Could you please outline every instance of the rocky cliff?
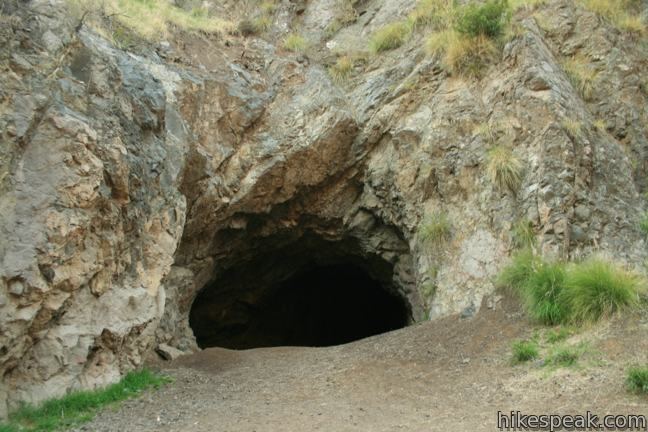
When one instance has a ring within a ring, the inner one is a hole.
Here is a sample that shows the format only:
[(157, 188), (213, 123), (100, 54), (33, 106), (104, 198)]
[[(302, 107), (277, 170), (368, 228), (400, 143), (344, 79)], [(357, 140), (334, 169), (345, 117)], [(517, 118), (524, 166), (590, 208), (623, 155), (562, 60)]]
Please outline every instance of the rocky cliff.
[[(378, 54), (366, 55), (368, 37), (385, 24), (404, 18), (417, 4), (412, 0), (351, 2), (352, 19), (331, 33), (338, 9), (336, 0), (278, 1), (270, 30), (263, 35), (175, 33), (162, 43), (124, 50), (67, 9), (68, 2), (54, 0), (4, 1), (0, 18), (0, 374), (0, 414), (22, 401), (38, 401), (75, 389), (104, 385), (142, 363), (143, 356), (160, 342), (186, 350), (196, 348), (188, 317), (193, 300), (203, 288), (219, 290), (215, 313), (225, 325), (246, 320), (241, 298), (252, 305), (268, 285), (297, 271), (306, 260), (354, 262), (407, 302), (412, 322), (477, 309), (494, 290), (493, 277), (514, 248), (513, 227), (528, 226), (544, 254), (576, 259), (593, 252), (608, 254), (627, 264), (641, 266), (647, 254), (639, 228), (647, 187), (648, 149), (648, 46), (644, 35), (622, 32), (605, 19), (574, 2), (558, 0), (519, 9), (512, 15), (515, 28), (494, 60), (476, 77), (459, 76), (423, 48), (426, 32), (416, 32), (399, 48)], [(520, 166), (520, 179), (514, 188), (504, 187), (489, 175), (489, 155), (496, 146), (506, 146)], [(597, 78), (585, 93), (564, 70), (566, 60), (585, 57)], [(342, 52), (355, 53), (351, 75), (343, 81), (332, 79), (328, 68)], [(298, 29), (310, 48), (302, 54), (285, 49), (281, 42), (288, 29)], [(444, 221), (444, 239), (430, 239), (429, 225)], [(237, 5), (219, 1), (223, 13), (235, 13)]]

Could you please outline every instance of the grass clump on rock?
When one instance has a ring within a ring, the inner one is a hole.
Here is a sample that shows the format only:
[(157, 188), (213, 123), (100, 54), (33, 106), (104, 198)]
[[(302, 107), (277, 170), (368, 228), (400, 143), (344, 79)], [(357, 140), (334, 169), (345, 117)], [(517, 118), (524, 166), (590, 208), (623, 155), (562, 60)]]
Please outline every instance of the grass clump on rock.
[(446, 14), (445, 24), (427, 39), (426, 48), (431, 55), (440, 55), (444, 65), (451, 73), (466, 76), (479, 77), (486, 66), (494, 60), (499, 50), (498, 43), (504, 34), (510, 19), (510, 12), (507, 0), (489, 0), (482, 4), (471, 3), (465, 6), (457, 7), (452, 3), (452, 8)]
[(563, 67), (572, 84), (574, 87), (585, 101), (591, 101), (598, 86), (598, 73), (594, 65), (590, 62), (588, 58), (582, 55), (575, 55), (563, 62)]
[(370, 49), (373, 53), (378, 53), (400, 47), (407, 39), (410, 35), (412, 29), (409, 23), (404, 21), (399, 21), (387, 25), (378, 30), (372, 35), (369, 43)]
[(119, 382), (99, 390), (74, 392), (60, 398), (48, 400), (38, 406), (26, 405), (9, 415), (9, 423), (0, 424), (0, 432), (30, 432), (53, 431), (71, 427), (89, 421), (100, 408), (134, 397), (149, 388), (158, 388), (162, 385), (169, 382), (171, 378), (145, 370), (130, 372)]
[(348, 56), (343, 56), (338, 58), (335, 64), (329, 68), (329, 73), (332, 79), (338, 84), (346, 82), (352, 74), (354, 66), (354, 63), (352, 58)]
[(522, 179), (522, 163), (513, 153), (511, 149), (507, 147), (499, 145), (494, 147), (488, 151), (488, 158), (487, 173), (492, 182), (502, 189), (508, 189), (514, 192), (519, 186)]
[(437, 212), (433, 214), (425, 217), (419, 229), (419, 236), (424, 242), (438, 245), (444, 243), (450, 239), (452, 226), (450, 221), (445, 213)]
[(307, 44), (306, 40), (300, 35), (295, 33), (291, 33), (284, 38), (283, 44), (284, 48), (290, 51), (296, 52), (300, 53), (306, 50)]

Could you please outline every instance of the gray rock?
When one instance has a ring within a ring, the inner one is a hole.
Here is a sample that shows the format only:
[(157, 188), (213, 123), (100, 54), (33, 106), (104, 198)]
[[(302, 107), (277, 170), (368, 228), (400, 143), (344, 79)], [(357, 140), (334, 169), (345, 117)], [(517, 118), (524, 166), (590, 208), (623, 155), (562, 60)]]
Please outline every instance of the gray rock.
[(159, 344), (156, 349), (156, 352), (165, 360), (172, 361), (177, 359), (182, 356), (187, 354), (187, 353), (176, 348), (170, 346), (166, 344)]

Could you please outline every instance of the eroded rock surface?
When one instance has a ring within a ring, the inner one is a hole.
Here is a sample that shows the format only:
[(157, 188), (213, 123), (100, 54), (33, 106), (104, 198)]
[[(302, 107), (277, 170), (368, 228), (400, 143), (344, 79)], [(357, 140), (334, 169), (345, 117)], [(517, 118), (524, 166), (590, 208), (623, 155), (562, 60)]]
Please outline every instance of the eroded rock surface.
[[(493, 291), (492, 278), (511, 251), (511, 227), (519, 220), (529, 220), (544, 253), (574, 258), (599, 250), (629, 264), (641, 264), (647, 251), (638, 229), (648, 168), (646, 48), (571, 2), (551, 1), (541, 9), (543, 29), (529, 13), (516, 14), (522, 30), (504, 46), (502, 59), (478, 81), (450, 77), (437, 60), (423, 53), (422, 35), (416, 35), (403, 48), (369, 59), (348, 83), (337, 85), (327, 76), (328, 49), (364, 49), (370, 32), (412, 9), (414, 1), (361, 1), (355, 20), (327, 41), (326, 28), (332, 18), (329, 0), (312, 0), (299, 7), (284, 0), (276, 14), (276, 27), (267, 39), (224, 35), (206, 45), (203, 39), (191, 39), (175, 64), (150, 51), (136, 54), (119, 49), (67, 15), (63, 1), (41, 1), (7, 2), (0, 18), (0, 131), (0, 415), (23, 400), (35, 402), (75, 389), (107, 384), (141, 363), (145, 353), (162, 343), (186, 351), (196, 348), (188, 320), (192, 301), (204, 286), (216, 287), (227, 270), (277, 250), (300, 251), (318, 261), (353, 260), (373, 270), (387, 289), (407, 299), (413, 321), (479, 308), (483, 297)], [(524, 165), (523, 181), (516, 193), (496, 187), (485, 174), (489, 138), (508, 143)], [(560, 66), (562, 59), (577, 52), (590, 56), (599, 74), (598, 87), (590, 100), (583, 100)], [(308, 56), (290, 54), (274, 43), (289, 25), (305, 27), (316, 49)], [(451, 222), (451, 239), (433, 246), (417, 235), (427, 215), (443, 212)], [(275, 267), (240, 289), (252, 296), (266, 284), (299, 270), (299, 261), (278, 258)], [(605, 128), (593, 126), (603, 118)]]

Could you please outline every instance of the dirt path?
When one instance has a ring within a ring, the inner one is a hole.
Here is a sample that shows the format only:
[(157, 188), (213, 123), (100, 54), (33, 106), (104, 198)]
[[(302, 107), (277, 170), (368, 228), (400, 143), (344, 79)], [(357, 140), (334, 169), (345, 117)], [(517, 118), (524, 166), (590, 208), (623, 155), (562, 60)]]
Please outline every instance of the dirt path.
[(627, 364), (648, 362), (648, 316), (631, 317), (586, 330), (570, 338), (569, 344), (588, 341), (587, 353), (577, 367), (553, 369), (537, 362), (528, 365), (510, 366), (510, 346), (513, 339), (530, 336), (533, 330), (514, 309), (501, 307), (495, 311), (484, 308), (475, 318), (467, 320), (454, 317), (415, 326), (342, 346), (327, 348), (305, 348), (287, 347), (237, 351), (210, 349), (165, 366), (164, 371), (176, 378), (173, 384), (100, 414), (93, 422), (78, 430), (91, 431), (274, 431), (467, 431), (496, 430), (497, 411), (519, 410), (528, 413), (562, 413), (579, 414), (589, 410), (599, 414), (648, 414), (648, 399), (627, 394), (623, 386), (624, 372)]

